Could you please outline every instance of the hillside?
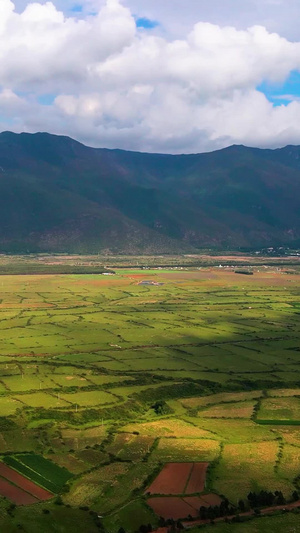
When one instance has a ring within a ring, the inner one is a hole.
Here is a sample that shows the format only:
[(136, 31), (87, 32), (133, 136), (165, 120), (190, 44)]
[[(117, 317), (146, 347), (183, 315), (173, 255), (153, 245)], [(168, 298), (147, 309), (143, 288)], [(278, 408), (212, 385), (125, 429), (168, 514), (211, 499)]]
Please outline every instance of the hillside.
[(276, 150), (264, 150), (235, 146), (207, 154), (185, 155), (174, 156), (89, 148), (72, 139), (43, 133), (33, 134), (17, 134), (6, 132), (0, 134), (0, 251), (12, 252), (41, 251), (64, 252), (109, 252), (134, 253), (189, 252), (204, 247), (217, 248), (300, 244), (300, 147), (291, 146)]

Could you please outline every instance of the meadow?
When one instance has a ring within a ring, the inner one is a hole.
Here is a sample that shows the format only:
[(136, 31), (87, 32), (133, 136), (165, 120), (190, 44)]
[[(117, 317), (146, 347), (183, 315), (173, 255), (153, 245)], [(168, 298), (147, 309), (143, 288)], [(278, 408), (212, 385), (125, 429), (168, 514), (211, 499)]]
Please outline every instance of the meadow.
[[(146, 491), (167, 462), (209, 462), (205, 491), (225, 497), (234, 505), (251, 491), (281, 491), (287, 500), (300, 485), (300, 380), (299, 275), (295, 269), (258, 265), (251, 277), (234, 273), (234, 268), (200, 267), (131, 269), (124, 267), (111, 276), (96, 274), (69, 274), (1, 275), (0, 283), (0, 459), (37, 483), (55, 493), (53, 500), (30, 507), (36, 516), (46, 508), (66, 531), (71, 531), (63, 518), (79, 512), (91, 532), (102, 527), (109, 533), (117, 533), (120, 526), (133, 533), (143, 524), (158, 525), (159, 518), (147, 503)], [(27, 524), (26, 507), (8, 511), (10, 502), (0, 499), (0, 529), (6, 527), (8, 512), (12, 524)], [(150, 280), (155, 284), (140, 284)]]

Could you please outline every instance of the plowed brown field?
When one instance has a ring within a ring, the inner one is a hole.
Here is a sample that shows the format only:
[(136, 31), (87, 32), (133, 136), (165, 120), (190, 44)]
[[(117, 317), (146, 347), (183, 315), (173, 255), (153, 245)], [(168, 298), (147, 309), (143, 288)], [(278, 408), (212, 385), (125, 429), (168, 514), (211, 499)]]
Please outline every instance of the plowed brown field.
[(167, 463), (147, 490), (146, 492), (152, 494), (163, 494), (168, 495), (183, 494), (190, 494), (202, 492), (205, 487), (205, 482), (207, 470), (209, 463), (205, 462), (201, 462), (199, 463)]
[(165, 497), (151, 498), (147, 500), (148, 505), (153, 509), (157, 516), (161, 516), (165, 519), (173, 519), (175, 520), (187, 518), (189, 516), (195, 518), (199, 516), (200, 506), (209, 507), (212, 505), (220, 505), (221, 501), (222, 501), (220, 497), (214, 494), (208, 494), (201, 497)]
[(182, 499), (192, 507), (198, 511), (197, 515), (198, 513), (199, 515), (199, 510), (201, 506), (209, 507), (209, 504), (205, 502), (205, 500), (200, 497), (194, 496), (196, 497), (185, 497)]
[[(208, 507), (212, 505), (219, 505), (222, 501), (220, 497), (214, 494), (206, 494), (202, 496), (188, 496), (190, 494), (204, 492), (206, 475), (209, 463), (205, 462), (197, 463), (167, 463), (147, 490), (146, 493), (151, 494), (161, 494), (162, 497), (149, 498), (147, 502), (156, 514), (166, 519), (183, 519), (189, 516), (195, 518), (199, 516), (199, 511), (201, 506)], [(186, 494), (187, 496), (182, 496), (172, 497), (168, 495)]]
[(19, 487), (27, 492), (28, 492), (40, 500), (46, 500), (52, 498), (53, 494), (42, 488), (37, 485), (11, 468), (0, 462), (0, 475), (7, 480), (12, 482)]
[[(222, 500), (218, 495), (212, 493), (210, 494), (206, 494), (201, 497), (207, 504), (207, 506), (213, 506), (220, 505), (220, 504)], [(202, 504), (202, 505), (206, 506), (203, 504)]]
[(199, 515), (199, 511), (192, 507), (187, 502), (182, 499), (178, 497), (160, 497), (158, 498), (152, 498), (147, 500), (148, 505), (152, 508), (156, 515), (164, 518), (165, 519), (171, 518), (175, 520), (186, 518), (190, 515), (195, 518)]
[(191, 475), (186, 488), (185, 493), (190, 494), (204, 491), (205, 486), (206, 474), (209, 463), (202, 463), (194, 463), (192, 467)]
[(9, 482), (1, 478), (0, 479), (0, 492), (1, 496), (3, 496), (7, 498), (17, 505), (27, 505), (37, 503), (38, 499), (24, 491), (20, 488), (13, 485)]
[(184, 491), (186, 483), (192, 467), (194, 463), (167, 463), (151, 485), (146, 492), (152, 494), (182, 494)]

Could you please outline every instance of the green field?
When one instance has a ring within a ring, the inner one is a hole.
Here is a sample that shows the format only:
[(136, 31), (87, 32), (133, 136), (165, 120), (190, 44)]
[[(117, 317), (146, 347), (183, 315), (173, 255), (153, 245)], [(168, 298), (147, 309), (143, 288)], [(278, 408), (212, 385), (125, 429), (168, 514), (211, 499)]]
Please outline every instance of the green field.
[[(0, 452), (5, 462), (60, 497), (62, 505), (46, 504), (56, 518), (60, 512), (78, 512), (79, 507), (88, 507), (89, 511), (80, 510), (90, 532), (98, 529), (89, 510), (102, 516), (101, 523), (107, 533), (117, 533), (121, 525), (129, 533), (135, 533), (141, 524), (158, 525), (158, 519), (146, 503), (144, 492), (165, 462), (206, 461), (211, 464), (206, 486), (212, 491), (228, 498), (234, 506), (239, 499), (246, 499), (249, 491), (281, 491), (288, 501), (294, 490), (300, 488), (300, 354), (299, 275), (272, 267), (255, 269), (253, 276), (241, 276), (230, 269), (209, 268), (187, 269), (117, 270), (114, 276), (92, 275), (4, 275), (0, 279)], [(258, 519), (242, 525), (223, 525), (223, 531), (250, 531), (251, 524), (274, 523), (279, 517)], [(6, 528), (5, 502), (1, 500), (0, 529)], [(26, 509), (14, 511), (20, 523), (26, 524)], [(140, 285), (140, 281), (151, 279), (161, 285)], [(41, 509), (45, 504), (36, 504), (33, 509)], [(294, 515), (285, 517), (292, 522)]]

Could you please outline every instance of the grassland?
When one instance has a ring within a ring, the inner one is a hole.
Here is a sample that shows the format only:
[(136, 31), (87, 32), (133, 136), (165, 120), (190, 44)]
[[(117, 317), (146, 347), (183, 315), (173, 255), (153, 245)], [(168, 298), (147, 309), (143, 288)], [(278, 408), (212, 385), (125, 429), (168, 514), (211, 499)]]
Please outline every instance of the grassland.
[[(209, 490), (226, 497), (235, 505), (239, 498), (246, 499), (249, 491), (280, 490), (288, 500), (299, 484), (300, 468), (300, 380), (299, 275), (287, 268), (255, 267), (253, 276), (241, 276), (229, 268), (192, 268), (188, 266), (183, 269), (119, 269), (114, 276), (41, 274), (37, 275), (4, 275), (0, 277), (0, 455), (10, 464), (16, 461), (23, 465), (23, 474), (33, 478), (42, 475), (61, 497), (60, 506), (51, 501), (44, 504), (56, 520), (80, 512), (88, 531), (99, 528), (91, 514), (78, 508), (88, 506), (90, 511), (102, 516), (101, 524), (110, 533), (116, 533), (121, 526), (133, 533), (143, 523), (158, 524), (158, 519), (147, 505), (144, 491), (166, 462), (207, 461), (211, 464), (207, 481)], [(47, 463), (37, 462), (36, 454), (69, 471), (73, 476), (62, 479), (61, 483), (44, 470)], [(8, 502), (0, 501), (0, 529), (6, 528)], [(26, 531), (27, 510), (17, 509), (11, 523), (23, 523)], [(140, 285), (141, 280), (153, 280), (159, 285)], [(52, 531), (45, 513), (44, 531)], [(32, 513), (42, 513), (41, 507), (34, 505)]]

